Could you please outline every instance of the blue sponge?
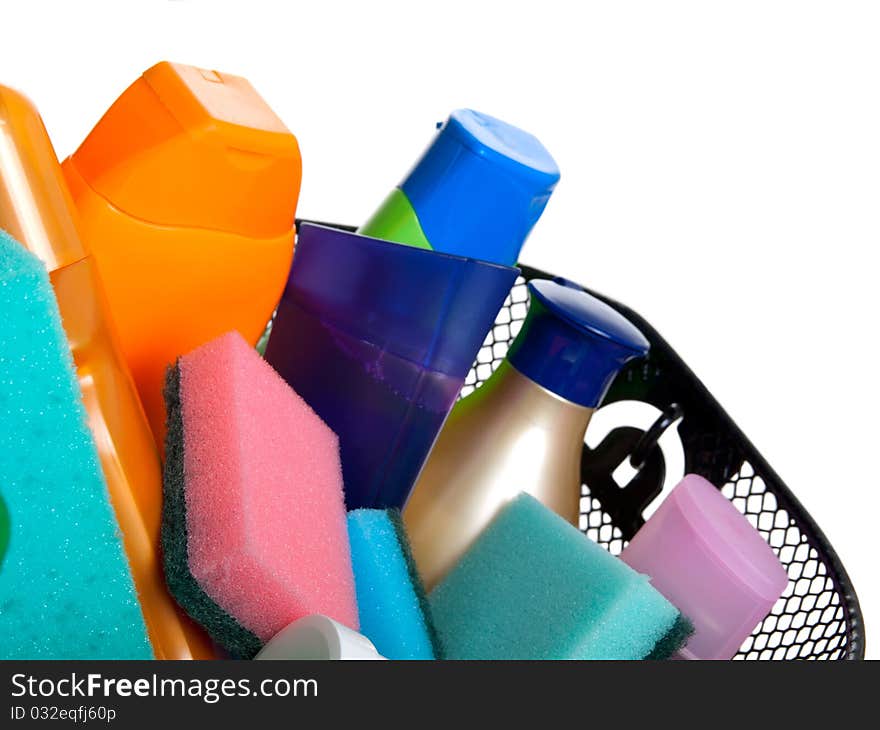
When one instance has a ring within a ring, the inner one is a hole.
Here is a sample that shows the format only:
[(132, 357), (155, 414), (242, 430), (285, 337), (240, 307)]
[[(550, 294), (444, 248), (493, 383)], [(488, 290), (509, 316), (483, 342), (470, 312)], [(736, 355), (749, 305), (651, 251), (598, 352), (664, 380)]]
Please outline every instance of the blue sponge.
[(421, 581), (415, 569), (399, 513), (395, 510), (358, 509), (348, 513), (348, 528), (360, 622), (361, 633), (371, 640), (380, 654), (389, 659), (427, 659), (442, 658)]
[(70, 352), (49, 278), (40, 261), (0, 230), (0, 470), (0, 491), (8, 509), (9, 543), (0, 574), (0, 659), (151, 659), (153, 655), (140, 608), (82, 402)]
[(509, 503), (483, 532), (442, 583), (431, 593), (430, 600), (437, 629), (449, 659), (665, 659), (683, 645), (693, 628), (648, 581), (532, 497), (524, 494)]

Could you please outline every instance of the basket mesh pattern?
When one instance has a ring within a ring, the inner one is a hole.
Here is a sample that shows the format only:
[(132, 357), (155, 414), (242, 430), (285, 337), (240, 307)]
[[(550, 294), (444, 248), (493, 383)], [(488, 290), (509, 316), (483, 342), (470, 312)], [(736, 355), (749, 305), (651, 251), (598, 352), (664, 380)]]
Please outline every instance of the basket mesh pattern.
[[(794, 517), (778, 504), (776, 497), (747, 461), (722, 489), (723, 494), (744, 514), (770, 545), (788, 571), (789, 585), (771, 612), (744, 643), (735, 659), (748, 660), (817, 659), (833, 660), (846, 658), (848, 629), (841, 596), (830, 575), (829, 565), (810, 543)], [(506, 355), (510, 344), (520, 329), (527, 311), (528, 297), (525, 279), (520, 278), (513, 287), (466, 380), (461, 396), (466, 396), (485, 382)], [(584, 485), (581, 500), (581, 529), (592, 539), (616, 555), (626, 544), (621, 533), (599, 503)]]

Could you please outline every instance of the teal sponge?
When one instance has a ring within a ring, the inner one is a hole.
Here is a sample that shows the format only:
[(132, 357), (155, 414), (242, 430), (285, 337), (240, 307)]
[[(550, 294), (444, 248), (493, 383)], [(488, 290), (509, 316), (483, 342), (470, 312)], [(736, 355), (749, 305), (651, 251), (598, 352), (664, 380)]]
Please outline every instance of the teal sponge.
[(5, 556), (8, 544), (9, 532), (9, 527), (10, 527), (7, 507), (1, 495), (0, 496), (0, 569), (2, 569), (3, 560)]
[(524, 493), (507, 505), (480, 536), (430, 597), (435, 622), (449, 659), (626, 659), (667, 658), (684, 643), (691, 630), (678, 611), (641, 576), (536, 500)]
[(348, 513), (348, 528), (360, 620), (361, 632), (371, 640), (380, 654), (389, 659), (428, 659), (443, 658), (430, 615), (430, 609), (411, 555), (399, 512), (395, 510), (358, 509)]
[(149, 659), (153, 657), (140, 608), (82, 402), (70, 352), (49, 278), (41, 262), (0, 230), (0, 470), (0, 489), (8, 511), (9, 541), (0, 576), (0, 659)]

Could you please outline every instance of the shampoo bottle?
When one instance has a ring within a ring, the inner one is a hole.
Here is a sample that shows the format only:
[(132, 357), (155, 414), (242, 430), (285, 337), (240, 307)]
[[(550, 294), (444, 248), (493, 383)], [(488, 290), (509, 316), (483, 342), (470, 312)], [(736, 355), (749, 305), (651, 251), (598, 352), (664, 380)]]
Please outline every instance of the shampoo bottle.
[(543, 211), (561, 175), (556, 163), (541, 142), (529, 133), (491, 116), (467, 109), (460, 109), (453, 112), (400, 185), (394, 189), (375, 213), (358, 231), (364, 235), (407, 245), (509, 266), (515, 265), (526, 239)]
[(118, 331), (121, 350), (135, 381), (160, 452), (164, 445), (165, 426), (164, 381), (166, 368), (181, 355), (233, 329), (256, 345), (276, 307), (289, 271), (294, 247), (294, 219), (301, 178), (301, 160), (297, 140), (247, 80), (233, 75), (164, 61), (147, 70), (113, 104), (62, 169), (79, 216), (81, 233), (99, 270)]
[(484, 385), (456, 405), (449, 417), (420, 476), (403, 516), (418, 567), (428, 590), (439, 582), (504, 504), (521, 492), (527, 492), (577, 526), (579, 518), (581, 454), (588, 422), (620, 369), (629, 361), (647, 354), (649, 343), (637, 329), (613, 309), (585, 292), (549, 280), (529, 283), (531, 306), (522, 328), (501, 365)]
[[(80, 237), (77, 217), (55, 153), (37, 109), (26, 97), (11, 88), (0, 86), (0, 226), (42, 260), (47, 267), (71, 349), (84, 402), (134, 580), (156, 659), (191, 659), (212, 658), (216, 655), (206, 634), (179, 608), (167, 591), (159, 557), (162, 487), (161, 464), (141, 402), (120, 349), (98, 269)], [(3, 541), (3, 518), (0, 514), (0, 554)]]
[(392, 243), (304, 222), (301, 228), (289, 280), (279, 305), (265, 357), (269, 363), (339, 437), (347, 509), (402, 509), (455, 400), (472, 364), (518, 274), (517, 269)]

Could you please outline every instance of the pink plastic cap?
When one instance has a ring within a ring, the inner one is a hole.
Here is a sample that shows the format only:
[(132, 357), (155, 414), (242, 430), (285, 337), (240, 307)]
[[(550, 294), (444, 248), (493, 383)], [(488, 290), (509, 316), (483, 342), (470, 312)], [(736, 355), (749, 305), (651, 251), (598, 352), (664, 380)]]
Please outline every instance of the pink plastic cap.
[(653, 585), (694, 624), (695, 632), (680, 657), (691, 659), (731, 659), (759, 622), (767, 615), (786, 587), (788, 580), (787, 573), (769, 546), (741, 513), (711, 483), (699, 476), (689, 475), (680, 482), (621, 554), (621, 558), (635, 570), (649, 576)]

